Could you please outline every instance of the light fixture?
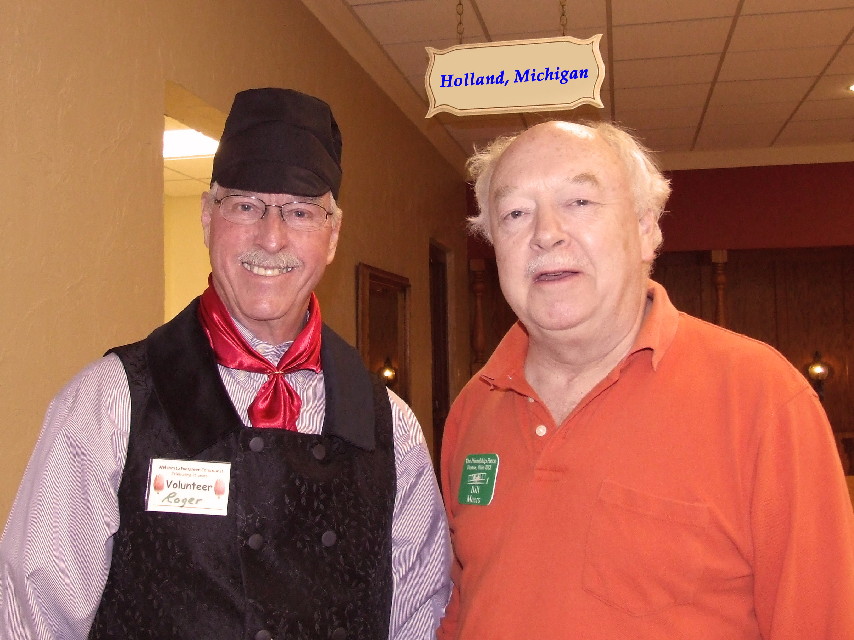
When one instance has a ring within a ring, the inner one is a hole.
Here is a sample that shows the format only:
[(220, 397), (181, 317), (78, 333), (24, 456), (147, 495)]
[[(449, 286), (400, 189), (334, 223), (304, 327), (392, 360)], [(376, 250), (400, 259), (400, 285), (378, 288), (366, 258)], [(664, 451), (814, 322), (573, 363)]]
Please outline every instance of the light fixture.
[(207, 157), (215, 154), (218, 145), (217, 141), (193, 129), (173, 129), (164, 131), (163, 142), (163, 158), (172, 158)]
[(397, 375), (397, 370), (393, 366), (391, 362), (390, 357), (386, 357), (383, 366), (378, 372), (381, 377), (387, 386), (391, 386), (395, 382)]
[(826, 362), (822, 360), (821, 353), (816, 351), (811, 362), (807, 368), (807, 373), (813, 387), (819, 396), (819, 398), (823, 398), (823, 384), (830, 374), (830, 367)]

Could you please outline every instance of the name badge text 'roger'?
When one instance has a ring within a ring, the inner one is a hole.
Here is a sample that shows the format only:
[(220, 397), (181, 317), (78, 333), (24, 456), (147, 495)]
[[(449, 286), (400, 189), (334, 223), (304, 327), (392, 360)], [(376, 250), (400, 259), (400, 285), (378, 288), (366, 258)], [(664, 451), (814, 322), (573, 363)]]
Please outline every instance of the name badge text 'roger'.
[(196, 513), (210, 515), (227, 515), (228, 496), (230, 481), (230, 463), (220, 462), (203, 462), (188, 460), (151, 459), (146, 498), (146, 510), (151, 511), (182, 513)]

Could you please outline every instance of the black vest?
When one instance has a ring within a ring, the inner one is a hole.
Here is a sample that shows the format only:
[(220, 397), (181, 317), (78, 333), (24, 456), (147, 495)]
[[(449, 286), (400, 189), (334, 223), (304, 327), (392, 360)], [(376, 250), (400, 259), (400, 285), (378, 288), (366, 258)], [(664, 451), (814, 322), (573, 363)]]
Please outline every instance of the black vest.
[[(211, 348), (197, 318), (198, 299), (175, 318), (138, 343), (115, 349), (128, 375), (132, 409), (127, 458), (119, 490), (120, 526), (116, 534), (109, 576), (89, 637), (133, 639), (351, 639), (374, 640), (387, 638), (392, 594), (391, 534), (395, 487), (392, 416), (385, 387), (370, 378), (356, 351), (324, 325), (321, 354), (325, 382), (326, 404), (323, 435), (308, 435), (286, 430), (246, 428), (238, 417), (220, 377)], [(145, 498), (151, 458), (231, 462), (227, 516), (145, 511)]]

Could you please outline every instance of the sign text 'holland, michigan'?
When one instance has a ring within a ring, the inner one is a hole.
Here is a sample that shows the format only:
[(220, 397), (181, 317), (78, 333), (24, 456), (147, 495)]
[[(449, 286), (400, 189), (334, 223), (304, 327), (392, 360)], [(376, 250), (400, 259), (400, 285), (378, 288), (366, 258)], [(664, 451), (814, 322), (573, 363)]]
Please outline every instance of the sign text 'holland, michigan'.
[[(565, 69), (548, 67), (539, 71), (535, 68), (515, 71), (514, 83), (529, 82), (557, 81), (561, 84), (565, 84), (571, 80), (588, 79), (588, 69)], [(510, 81), (509, 77), (505, 78), (505, 71), (501, 69), (500, 73), (485, 75), (477, 75), (471, 72), (465, 73), (461, 76), (452, 74), (441, 74), (440, 79), (442, 88), (485, 85), (508, 85)]]

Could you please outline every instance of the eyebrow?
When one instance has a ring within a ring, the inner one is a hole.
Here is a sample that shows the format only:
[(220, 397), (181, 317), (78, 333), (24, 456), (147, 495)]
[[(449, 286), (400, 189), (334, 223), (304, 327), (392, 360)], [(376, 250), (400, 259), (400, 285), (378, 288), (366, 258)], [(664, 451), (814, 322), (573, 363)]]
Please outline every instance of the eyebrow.
[[(560, 184), (567, 185), (589, 185), (595, 187), (600, 187), (601, 183), (595, 174), (587, 172), (563, 179)], [(514, 185), (510, 184), (499, 187), (494, 193), (493, 198), (499, 200), (511, 194), (519, 188)]]
[(572, 184), (585, 184), (597, 187), (601, 186), (600, 182), (596, 175), (591, 173), (581, 173), (566, 181)]

